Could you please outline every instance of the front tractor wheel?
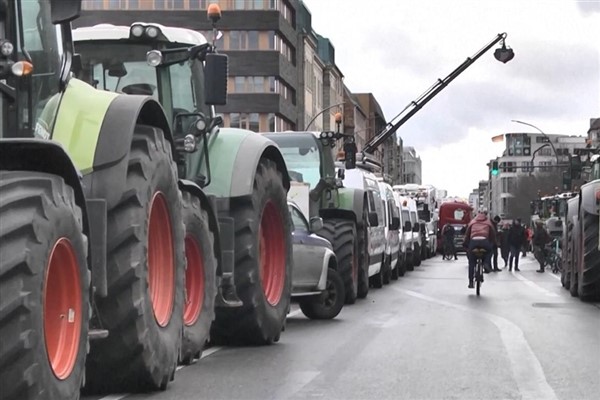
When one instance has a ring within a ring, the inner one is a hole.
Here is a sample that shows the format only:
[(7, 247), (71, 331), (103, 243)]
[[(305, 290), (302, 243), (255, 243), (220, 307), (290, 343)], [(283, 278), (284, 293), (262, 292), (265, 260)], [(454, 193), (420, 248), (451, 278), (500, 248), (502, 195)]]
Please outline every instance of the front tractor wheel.
[(270, 344), (279, 340), (290, 304), (291, 288), (292, 247), (291, 238), (291, 219), (287, 204), (287, 194), (283, 184), (282, 174), (272, 160), (262, 158), (257, 168), (251, 196), (231, 200), (231, 212), (235, 222), (235, 280), (238, 296), (243, 303), (241, 308), (217, 308), (215, 320), (211, 328), (211, 342), (244, 345), (255, 345)]
[(359, 276), (359, 249), (357, 237), (356, 224), (352, 220), (333, 218), (323, 220), (323, 229), (318, 232), (319, 235), (327, 239), (331, 243), (338, 262), (338, 271), (344, 283), (346, 304), (354, 304), (357, 297), (357, 293)]
[(216, 292), (215, 278), (217, 262), (215, 257), (214, 242), (214, 234), (210, 231), (207, 212), (202, 210), (200, 200), (189, 193), (183, 191), (182, 195), (183, 205), (182, 212), (186, 232), (185, 243), (186, 262), (184, 311), (184, 328), (180, 364), (189, 364), (196, 358), (200, 357), (203, 349), (208, 338), (211, 324), (214, 319), (214, 308)]
[(578, 292), (579, 298), (583, 301), (600, 301), (600, 251), (598, 246), (600, 231), (598, 215), (595, 215), (582, 210), (581, 226), (582, 230), (581, 235), (582, 239), (581, 248), (581, 269), (578, 275)]
[(5, 399), (78, 399), (83, 378), (88, 340), (88, 326), (90, 313), (89, 292), (90, 276), (86, 261), (87, 241), (82, 229), (82, 211), (75, 203), (73, 190), (59, 176), (26, 171), (1, 171), (0, 176), (0, 335), (2, 342), (0, 349), (0, 398)]
[(130, 149), (125, 188), (118, 203), (108, 211), (107, 262), (108, 296), (97, 300), (99, 321), (110, 332), (108, 338), (92, 343), (86, 371), (86, 389), (91, 392), (102, 391), (140, 391), (164, 389), (174, 375), (180, 349), (183, 326), (183, 304), (185, 263), (184, 252), (184, 228), (181, 215), (181, 195), (178, 188), (176, 170), (169, 142), (165, 138), (162, 130), (150, 126), (136, 125)]

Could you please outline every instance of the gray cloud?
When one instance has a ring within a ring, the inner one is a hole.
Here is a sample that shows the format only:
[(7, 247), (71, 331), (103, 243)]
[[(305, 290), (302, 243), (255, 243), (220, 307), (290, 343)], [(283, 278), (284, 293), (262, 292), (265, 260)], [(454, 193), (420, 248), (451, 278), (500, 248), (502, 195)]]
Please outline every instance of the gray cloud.
[(580, 1), (576, 1), (577, 8), (578, 8), (580, 12), (584, 15), (588, 15), (598, 13), (600, 13), (600, 2), (594, 0), (592, 1), (586, 1), (578, 0)]

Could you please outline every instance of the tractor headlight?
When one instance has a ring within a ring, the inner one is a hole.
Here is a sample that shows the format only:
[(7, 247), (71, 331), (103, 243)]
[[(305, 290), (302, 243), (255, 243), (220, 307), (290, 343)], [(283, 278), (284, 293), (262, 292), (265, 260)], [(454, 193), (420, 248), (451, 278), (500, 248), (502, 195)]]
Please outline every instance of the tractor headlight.
[(189, 134), (185, 136), (184, 141), (184, 150), (189, 153), (195, 152), (196, 148), (196, 141), (194, 136), (190, 134)]
[(200, 132), (204, 132), (207, 126), (206, 121), (204, 120), (205, 119), (201, 117), (199, 118), (198, 118), (195, 125), (196, 129)]
[(134, 37), (141, 38), (144, 33), (144, 26), (137, 24), (135, 25), (133, 25), (130, 30), (131, 35)]
[(158, 50), (150, 50), (152, 51), (147, 52), (146, 57), (147, 64), (152, 67), (156, 67), (158, 66), (162, 63), (163, 59), (162, 53)]
[(145, 32), (148, 37), (153, 39), (157, 38), (159, 33), (159, 29), (157, 27), (153, 26), (150, 26), (146, 28)]
[(9, 57), (13, 52), (14, 51), (14, 47), (12, 43), (10, 41), (6, 40), (2, 40), (1, 42), (0, 40), (0, 51), (1, 55), (5, 57)]

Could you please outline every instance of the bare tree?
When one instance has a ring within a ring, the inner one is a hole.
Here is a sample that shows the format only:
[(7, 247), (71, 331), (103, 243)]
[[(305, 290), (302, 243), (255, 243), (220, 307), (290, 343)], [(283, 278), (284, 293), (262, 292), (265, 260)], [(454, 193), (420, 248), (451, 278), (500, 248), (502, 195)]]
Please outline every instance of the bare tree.
[(519, 175), (516, 179), (515, 184), (511, 191), (513, 197), (508, 199), (507, 204), (507, 214), (513, 218), (522, 218), (524, 223), (530, 224), (531, 214), (530, 202), (538, 198), (539, 195), (544, 196), (556, 193), (562, 184), (562, 176), (555, 172), (538, 172), (537, 174), (531, 175)]

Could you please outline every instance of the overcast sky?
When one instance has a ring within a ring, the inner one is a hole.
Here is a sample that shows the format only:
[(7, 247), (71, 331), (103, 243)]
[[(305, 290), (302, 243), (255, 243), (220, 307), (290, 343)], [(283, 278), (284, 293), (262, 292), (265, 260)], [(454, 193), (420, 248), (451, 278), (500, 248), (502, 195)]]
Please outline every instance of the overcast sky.
[(506, 43), (515, 51), (515, 58), (504, 65), (493, 58), (493, 49), (486, 53), (398, 130), (406, 146), (414, 146), (423, 160), (423, 182), (448, 190), (449, 194), (466, 197), (488, 173), (486, 163), (501, 154), (505, 144), (491, 143), (491, 136), (509, 132), (537, 132), (531, 128), (511, 122), (512, 119), (524, 121), (537, 126), (547, 133), (586, 135), (591, 117), (600, 117), (600, 1), (548, 0), (486, 1), (448, 0), (303, 0), (312, 15), (313, 30), (331, 40), (335, 48), (337, 65), (345, 76), (344, 81), (352, 92), (372, 92), (379, 102), (388, 121), (435, 83), (438, 78), (444, 78), (467, 58), (473, 55), (502, 32), (508, 32)]

